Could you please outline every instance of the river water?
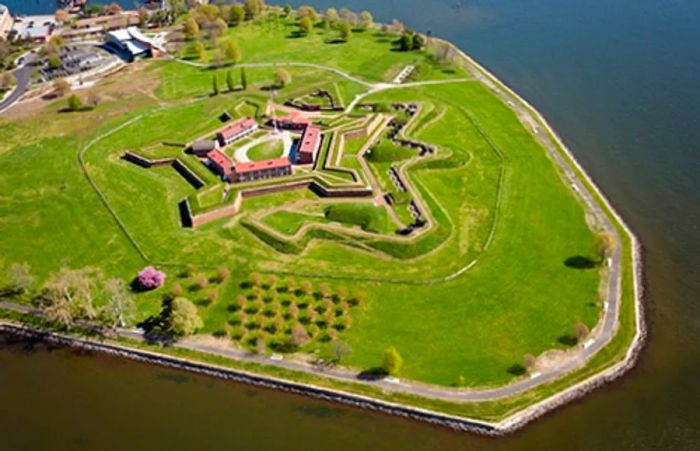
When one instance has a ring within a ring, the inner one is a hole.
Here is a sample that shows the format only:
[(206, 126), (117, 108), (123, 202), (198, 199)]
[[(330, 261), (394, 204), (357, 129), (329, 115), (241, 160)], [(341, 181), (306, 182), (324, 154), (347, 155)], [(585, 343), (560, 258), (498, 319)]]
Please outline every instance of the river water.
[[(517, 449), (617, 450), (700, 449), (700, 182), (700, 83), (700, 3), (696, 0), (602, 0), (595, 2), (564, 0), (346, 0), (343, 6), (372, 10), (377, 20), (386, 21), (396, 17), (420, 31), (429, 30), (456, 43), (524, 96), (547, 117), (645, 244), (648, 315), (652, 335), (639, 365), (629, 376), (528, 426), (525, 430), (505, 439), (485, 439), (399, 419), (302, 398), (100, 356), (80, 356), (64, 350), (53, 351), (14, 345), (0, 346), (0, 435), (5, 449), (131, 450), (144, 449), (346, 450), (363, 449), (398, 450)], [(337, 1), (303, 1), (321, 8), (339, 5)], [(13, 2), (25, 6), (36, 0)]]

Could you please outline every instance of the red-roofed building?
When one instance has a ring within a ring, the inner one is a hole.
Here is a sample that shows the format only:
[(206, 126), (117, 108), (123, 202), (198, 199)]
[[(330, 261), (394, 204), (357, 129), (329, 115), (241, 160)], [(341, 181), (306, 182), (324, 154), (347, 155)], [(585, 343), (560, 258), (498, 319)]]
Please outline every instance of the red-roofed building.
[(232, 172), (232, 162), (225, 154), (218, 150), (213, 150), (207, 154), (207, 164), (212, 170), (218, 174), (225, 180), (230, 180)]
[(230, 180), (232, 182), (243, 182), (290, 175), (292, 171), (290, 159), (286, 157), (283, 157), (274, 159), (242, 163), (234, 163)]
[(316, 159), (322, 141), (321, 134), (321, 130), (317, 127), (309, 124), (305, 129), (300, 139), (296, 153), (296, 164), (312, 164)]
[(311, 123), (308, 118), (296, 112), (295, 112), (283, 117), (270, 120), (269, 124), (283, 130), (302, 130), (306, 128)]
[(248, 118), (244, 118), (227, 125), (217, 132), (217, 138), (221, 146), (227, 145), (237, 140), (249, 135), (258, 129), (258, 125), (254, 119)]

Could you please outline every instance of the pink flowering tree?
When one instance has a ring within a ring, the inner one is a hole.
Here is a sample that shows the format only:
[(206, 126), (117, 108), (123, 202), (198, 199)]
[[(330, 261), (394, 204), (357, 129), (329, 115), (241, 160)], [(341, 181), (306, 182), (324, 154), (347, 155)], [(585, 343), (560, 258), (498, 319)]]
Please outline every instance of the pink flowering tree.
[(137, 279), (138, 285), (141, 289), (146, 290), (152, 290), (161, 286), (164, 284), (166, 277), (165, 273), (149, 265), (139, 272)]

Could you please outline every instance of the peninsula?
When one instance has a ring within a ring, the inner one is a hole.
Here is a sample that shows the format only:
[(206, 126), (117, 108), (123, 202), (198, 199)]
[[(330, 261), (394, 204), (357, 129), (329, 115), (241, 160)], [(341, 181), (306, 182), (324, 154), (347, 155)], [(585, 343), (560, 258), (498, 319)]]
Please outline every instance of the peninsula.
[(0, 122), (0, 156), (2, 280), (1, 330), (21, 334), (49, 331), (49, 340), (338, 401), (486, 434), (503, 434), (629, 369), (644, 338), (641, 304), (639, 243), (559, 138), (535, 109), (454, 45), (395, 23), (377, 25), (369, 12), (283, 8), (249, 0), (243, 5), (207, 5), (156, 12), (114, 13), (134, 18), (122, 28), (103, 19), (96, 64), (82, 75), (71, 73), (71, 59), (91, 55), (68, 22), (27, 58), (41, 74), (21, 66), (23, 96), (8, 92)]

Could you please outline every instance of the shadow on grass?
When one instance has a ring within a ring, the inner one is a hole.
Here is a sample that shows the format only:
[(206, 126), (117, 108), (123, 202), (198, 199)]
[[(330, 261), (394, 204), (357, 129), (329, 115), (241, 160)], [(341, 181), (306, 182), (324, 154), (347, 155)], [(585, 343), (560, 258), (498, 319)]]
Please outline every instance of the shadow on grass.
[(520, 376), (525, 374), (527, 370), (526, 369), (523, 365), (519, 364), (516, 363), (507, 368), (507, 372), (512, 375), (516, 376)]
[(578, 339), (574, 336), (569, 334), (565, 334), (565, 335), (560, 336), (557, 340), (560, 344), (571, 347), (576, 346), (578, 343)]
[(372, 381), (379, 380), (388, 376), (388, 372), (384, 368), (380, 367), (375, 367), (364, 370), (358, 374), (357, 378), (361, 380), (365, 380)]
[(598, 266), (598, 262), (590, 258), (585, 256), (578, 255), (567, 258), (564, 262), (564, 265), (570, 268), (577, 269), (592, 269)]

